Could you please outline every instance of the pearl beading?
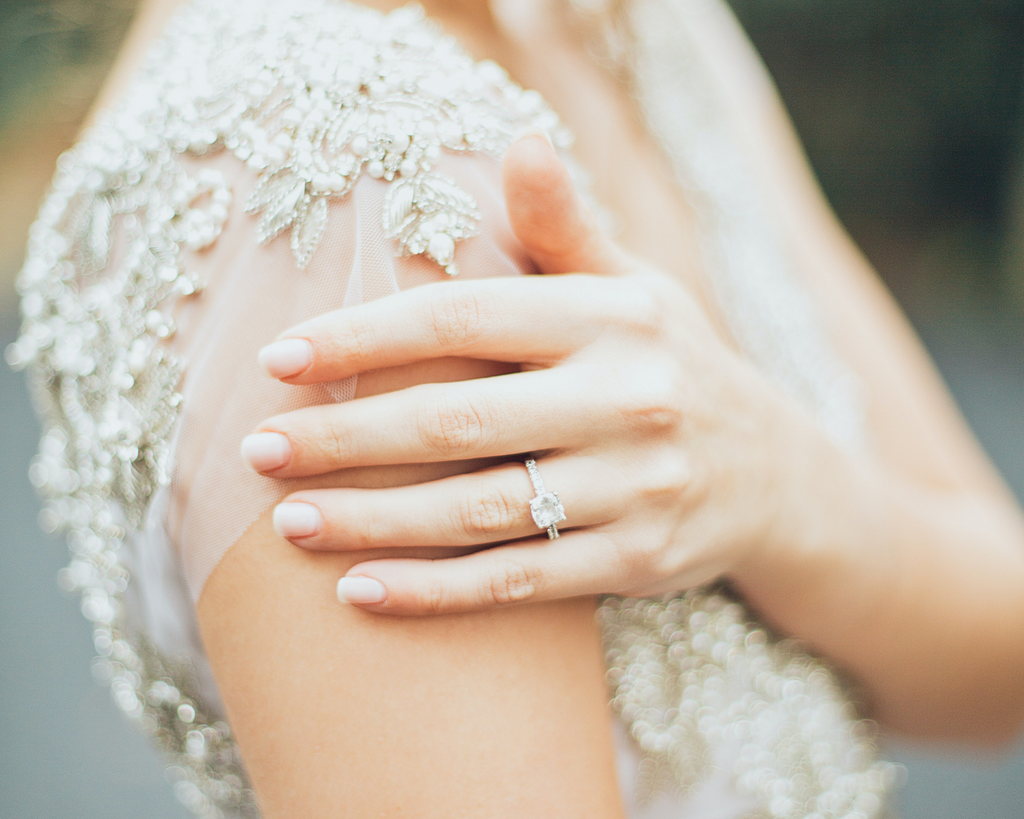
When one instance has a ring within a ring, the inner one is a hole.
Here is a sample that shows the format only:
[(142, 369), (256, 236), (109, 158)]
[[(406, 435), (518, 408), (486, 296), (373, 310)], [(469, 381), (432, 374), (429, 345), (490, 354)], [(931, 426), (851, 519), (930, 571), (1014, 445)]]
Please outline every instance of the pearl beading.
[[(453, 275), (455, 245), (480, 229), (476, 202), (433, 165), (442, 151), (504, 152), (516, 128), (532, 124), (548, 129), (563, 148), (571, 139), (537, 93), (513, 86), (498, 65), (474, 62), (413, 9), (382, 16), (355, 5), (309, 0), (285, 4), (199, 0), (176, 15), (125, 100), (60, 161), (53, 188), (31, 233), (27, 260), (19, 281), (25, 320), (21, 337), (6, 353), (10, 364), (33, 367), (35, 389), (50, 418), (30, 477), (46, 498), (43, 527), (66, 531), (73, 559), (59, 578), (64, 589), (80, 591), (83, 614), (94, 623), (95, 677), (110, 684), (116, 702), (167, 750), (175, 794), (198, 817), (259, 815), (228, 725), (209, 716), (189, 665), (163, 655), (127, 621), (123, 597), (131, 575), (119, 551), (126, 536), (141, 525), (154, 492), (168, 481), (169, 444), (178, 415), (181, 366), (161, 344), (175, 332), (166, 310), (172, 300), (198, 293), (203, 284), (180, 266), (181, 249), (199, 250), (215, 242), (231, 210), (233, 194), (223, 177), (209, 168), (189, 177), (178, 159), (227, 149), (258, 176), (245, 208), (258, 216), (257, 239), (266, 242), (288, 230), (297, 266), (307, 265), (326, 227), (329, 197), (345, 195), (363, 172), (389, 183), (381, 225), (400, 253), (427, 255)], [(657, 600), (606, 599), (601, 609), (614, 702), (642, 751), (641, 787), (649, 796), (666, 789), (688, 790), (707, 774), (723, 741), (741, 743), (734, 773), (737, 791), (758, 797), (764, 818), (872, 819), (894, 775), (893, 767), (875, 760), (872, 725), (857, 719), (834, 675), (794, 643), (771, 638), (726, 593), (698, 591)], [(688, 150), (682, 136), (669, 149)]]
[(475, 63), (413, 7), (384, 16), (356, 5), (310, 0), (291, 6), (201, 0), (179, 11), (155, 45), (126, 97), (59, 160), (53, 185), (34, 225), (18, 286), (22, 297), (23, 333), (4, 355), (15, 369), (31, 366), (33, 388), (48, 420), (29, 476), (46, 500), (40, 519), (45, 529), (65, 532), (73, 558), (58, 580), (65, 590), (80, 592), (82, 612), (93, 624), (96, 678), (110, 685), (115, 702), (164, 748), (170, 760), (168, 772), (178, 799), (199, 818), (259, 814), (228, 725), (209, 716), (189, 664), (164, 656), (127, 619), (124, 596), (131, 576), (122, 551), (124, 540), (143, 524), (153, 492), (169, 483), (170, 442), (179, 413), (182, 366), (161, 344), (176, 331), (168, 313), (175, 299), (200, 293), (203, 283), (181, 266), (180, 251), (205, 249), (217, 240), (231, 211), (234, 196), (222, 173), (207, 167), (190, 176), (180, 160), (228, 150), (258, 175), (245, 209), (258, 215), (257, 239), (265, 243), (288, 229), (297, 266), (308, 263), (327, 224), (327, 199), (346, 195), (363, 172), (389, 183), (381, 226), (402, 254), (425, 254), (454, 276), (456, 243), (477, 233), (480, 216), (473, 198), (433, 167), (442, 152), (482, 151), (500, 158), (517, 130), (531, 125), (547, 129), (561, 148), (572, 138), (540, 96), (515, 86), (495, 63)]
[[(600, 612), (615, 703), (641, 750), (640, 793), (650, 799), (662, 790), (691, 790), (717, 766), (728, 764), (736, 791), (762, 806), (746, 819), (876, 819), (886, 814), (886, 797), (900, 777), (900, 767), (878, 759), (877, 726), (858, 718), (847, 689), (826, 664), (793, 641), (775, 637), (746, 612), (726, 586), (650, 600), (605, 599)], [(703, 55), (709, 20), (728, 25), (729, 10), (720, 0), (572, 0), (600, 59), (627, 83), (642, 120), (663, 150), (694, 209), (701, 229), (701, 259), (727, 322), (746, 355), (812, 415), (840, 447), (858, 449), (866, 442), (865, 423), (857, 378), (837, 354), (798, 275), (775, 211), (737, 134), (737, 125), (714, 67)]]
[(834, 674), (795, 640), (779, 640), (750, 618), (744, 607), (724, 589), (696, 590), (655, 600), (606, 597), (598, 611), (603, 628), (612, 705), (621, 715), (642, 753), (637, 792), (648, 799), (661, 792), (689, 793), (718, 764), (722, 749), (733, 751), (732, 771), (736, 791), (764, 807), (744, 819), (868, 819), (879, 816), (885, 794), (894, 784), (899, 771), (891, 764), (877, 759), (875, 724), (860, 718)]
[(256, 236), (264, 243), (290, 227), (292, 250), (299, 268), (306, 266), (326, 227), (329, 197), (345, 196), (362, 174), (389, 182), (382, 219), (385, 236), (396, 240), (401, 254), (429, 256), (451, 275), (457, 275), (456, 243), (479, 233), (480, 213), (472, 197), (434, 167), (442, 152), (482, 151), (500, 158), (516, 131), (531, 124), (549, 131), (558, 147), (568, 147), (573, 139), (540, 95), (509, 82), (506, 72), (492, 61), (473, 62), (454, 40), (424, 22), (422, 11), (410, 6), (383, 17), (368, 9), (350, 5), (340, 12), (321, 4), (318, 26), (309, 26), (310, 10), (263, 9), (247, 23), (236, 20), (221, 48), (187, 65), (176, 59), (176, 67), (190, 75), (176, 82), (167, 122), (181, 128), (167, 132), (171, 146), (201, 154), (222, 144), (259, 176), (245, 209), (260, 214)]

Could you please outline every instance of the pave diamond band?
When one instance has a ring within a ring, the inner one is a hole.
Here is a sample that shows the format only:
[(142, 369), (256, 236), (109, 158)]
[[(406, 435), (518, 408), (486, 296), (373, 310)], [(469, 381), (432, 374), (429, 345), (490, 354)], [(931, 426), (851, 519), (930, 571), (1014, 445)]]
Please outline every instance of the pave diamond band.
[(543, 481), (537, 468), (536, 461), (531, 458), (525, 461), (525, 465), (530, 477), (536, 496), (530, 502), (532, 516), (538, 528), (547, 530), (549, 539), (556, 539), (559, 535), (556, 524), (566, 519), (564, 508), (556, 493), (546, 491)]

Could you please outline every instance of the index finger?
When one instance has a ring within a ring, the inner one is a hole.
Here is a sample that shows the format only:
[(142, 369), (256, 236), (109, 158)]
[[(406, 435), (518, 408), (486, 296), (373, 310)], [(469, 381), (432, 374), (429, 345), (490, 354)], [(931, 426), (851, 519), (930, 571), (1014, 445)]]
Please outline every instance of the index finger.
[(450, 356), (550, 366), (585, 345), (612, 324), (627, 322), (651, 307), (629, 281), (578, 274), (432, 283), (358, 306), (330, 312), (287, 331), (260, 352), (260, 363), (271, 375), (292, 384), (309, 384), (337, 380), (371, 370)]

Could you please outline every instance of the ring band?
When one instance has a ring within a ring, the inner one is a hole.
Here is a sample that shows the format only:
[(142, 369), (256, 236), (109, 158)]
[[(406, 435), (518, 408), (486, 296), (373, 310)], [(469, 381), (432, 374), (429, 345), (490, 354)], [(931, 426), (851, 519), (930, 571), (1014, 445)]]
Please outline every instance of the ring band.
[(536, 525), (541, 529), (546, 529), (550, 540), (560, 537), (556, 524), (566, 519), (565, 510), (556, 493), (546, 491), (543, 481), (537, 468), (536, 461), (531, 458), (524, 462), (537, 497), (530, 500), (531, 513)]

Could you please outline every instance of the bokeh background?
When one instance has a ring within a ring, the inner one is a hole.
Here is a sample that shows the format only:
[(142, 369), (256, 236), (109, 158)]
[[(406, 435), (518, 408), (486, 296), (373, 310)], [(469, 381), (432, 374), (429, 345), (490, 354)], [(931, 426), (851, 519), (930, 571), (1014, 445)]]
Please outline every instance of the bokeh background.
[[(734, 7), (774, 75), (824, 187), (839, 214), (896, 295), (926, 343), (979, 437), (1020, 497), (1024, 491), (1024, 0), (733, 0)], [(90, 635), (74, 600), (60, 595), (54, 578), (67, 557), (63, 543), (43, 535), (34, 524), (39, 507), (25, 476), (39, 435), (22, 378), (0, 367), (0, 819), (186, 819), (163, 778), (160, 760), (116, 710), (107, 692), (90, 680)], [(0, 347), (14, 339), (18, 325), (13, 284), (28, 228), (59, 152), (69, 146), (133, 15), (134, 0), (0, 0)], [(899, 802), (904, 819), (1020, 819), (1024, 814), (1024, 751), (987, 757), (965, 749), (893, 744), (889, 751), (909, 769)]]

